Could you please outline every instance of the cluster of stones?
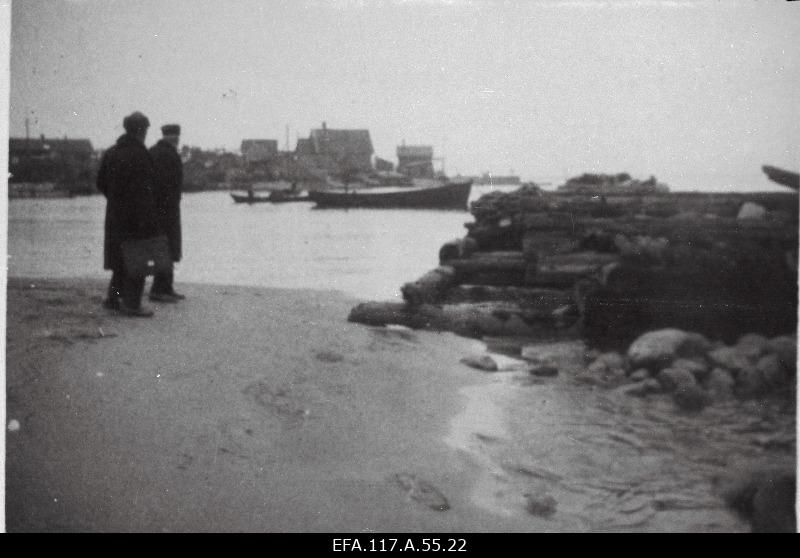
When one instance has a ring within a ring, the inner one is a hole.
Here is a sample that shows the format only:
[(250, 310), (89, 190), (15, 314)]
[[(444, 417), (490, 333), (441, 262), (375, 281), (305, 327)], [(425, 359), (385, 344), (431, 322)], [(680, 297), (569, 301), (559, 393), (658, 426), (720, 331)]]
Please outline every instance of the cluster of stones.
[(736, 398), (744, 399), (773, 395), (792, 395), (796, 379), (796, 337), (788, 335), (769, 338), (756, 334), (745, 334), (733, 345), (712, 343), (701, 334), (674, 329), (665, 329), (646, 333), (632, 343), (625, 354), (610, 352), (597, 355), (578, 377), (580, 381), (611, 387), (621, 386), (620, 390), (629, 395), (641, 397), (658, 393), (670, 393), (678, 406), (686, 410), (699, 410), (711, 403)]

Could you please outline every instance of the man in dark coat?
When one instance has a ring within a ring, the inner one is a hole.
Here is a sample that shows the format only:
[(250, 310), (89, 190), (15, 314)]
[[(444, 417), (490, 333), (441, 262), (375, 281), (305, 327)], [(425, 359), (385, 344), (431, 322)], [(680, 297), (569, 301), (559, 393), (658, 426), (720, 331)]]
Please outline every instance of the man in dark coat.
[[(161, 127), (163, 137), (149, 151), (154, 164), (156, 175), (154, 197), (158, 225), (161, 233), (167, 236), (171, 255), (173, 262), (179, 262), (182, 254), (181, 245), (180, 203), (183, 177), (182, 161), (177, 149), (180, 138), (180, 125), (170, 124)], [(176, 302), (186, 297), (175, 292), (173, 285), (173, 270), (167, 272), (155, 274), (150, 293), (150, 300), (161, 302)]]
[(101, 161), (97, 179), (97, 188), (107, 197), (104, 245), (104, 268), (113, 271), (107, 298), (104, 304), (107, 308), (119, 310), (128, 315), (145, 317), (152, 316), (153, 312), (142, 307), (141, 300), (146, 278), (130, 276), (126, 271), (122, 254), (122, 243), (129, 240), (151, 238), (158, 234), (153, 197), (155, 173), (151, 158), (144, 143), (149, 125), (147, 117), (138, 111), (122, 120), (126, 133), (119, 137), (115, 145), (106, 151)]

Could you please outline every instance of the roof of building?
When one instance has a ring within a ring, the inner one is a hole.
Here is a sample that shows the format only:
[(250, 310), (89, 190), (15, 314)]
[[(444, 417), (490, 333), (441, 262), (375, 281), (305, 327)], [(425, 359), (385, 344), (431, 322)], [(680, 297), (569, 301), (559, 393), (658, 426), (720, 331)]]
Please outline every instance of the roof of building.
[(420, 157), (433, 158), (433, 147), (425, 145), (402, 145), (397, 147), (397, 157)]
[(374, 152), (369, 132), (368, 130), (351, 130), (322, 128), (324, 129), (312, 129), (309, 140), (312, 142), (314, 153), (321, 154), (344, 154), (348, 153), (371, 154)]
[(296, 151), (297, 154), (310, 155), (314, 154), (313, 144), (309, 138), (298, 138), (297, 142)]
[(277, 140), (269, 139), (246, 139), (242, 140), (240, 149), (244, 152), (245, 151), (254, 148), (266, 148), (272, 151), (277, 151), (278, 147), (278, 143)]

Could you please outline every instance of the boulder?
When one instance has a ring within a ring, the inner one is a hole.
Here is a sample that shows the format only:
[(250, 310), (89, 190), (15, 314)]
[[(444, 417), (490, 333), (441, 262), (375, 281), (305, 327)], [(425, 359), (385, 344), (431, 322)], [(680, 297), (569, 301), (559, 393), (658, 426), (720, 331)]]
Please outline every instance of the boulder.
[(671, 364), (675, 359), (683, 357), (688, 358), (703, 356), (710, 347), (708, 340), (702, 335), (671, 328), (647, 332), (638, 338), (630, 345), (627, 355), (632, 367), (660, 368)]
[(626, 362), (623, 356), (616, 352), (606, 352), (608, 353), (603, 353), (598, 356), (597, 357), (594, 362), (598, 362), (603, 364), (608, 368), (619, 368), (626, 369)]
[(758, 361), (755, 367), (757, 371), (761, 373), (767, 388), (771, 390), (779, 390), (787, 386), (790, 382), (790, 377), (777, 354), (772, 353), (762, 357)]
[(497, 364), (493, 358), (487, 355), (472, 355), (461, 359), (460, 362), (470, 367), (489, 372), (494, 372), (498, 370)]
[(619, 366), (614, 366), (613, 358), (608, 361), (603, 360), (602, 356), (587, 366), (585, 370), (578, 374), (577, 379), (582, 382), (607, 387), (613, 387), (624, 383), (627, 378), (625, 369)]
[(650, 371), (644, 368), (640, 368), (630, 373), (629, 379), (635, 382), (643, 381), (651, 378)]
[(709, 393), (714, 400), (719, 401), (729, 400), (733, 397), (735, 381), (730, 372), (723, 368), (714, 368), (710, 373), (706, 383), (707, 388)]
[(700, 382), (704, 381), (708, 376), (710, 369), (704, 360), (698, 359), (689, 359), (681, 358), (675, 360), (670, 367), (672, 368), (686, 370), (693, 374), (697, 381)]
[(741, 352), (737, 347), (722, 347), (708, 352), (708, 358), (713, 365), (725, 368), (730, 371), (736, 378), (743, 369), (752, 368), (754, 363), (752, 359), (748, 357), (746, 353)]
[(761, 205), (751, 202), (746, 202), (741, 206), (736, 219), (743, 220), (747, 220), (751, 219), (756, 220), (762, 220), (766, 218), (767, 210)]
[(753, 532), (776, 532), (795, 533), (797, 528), (796, 523), (795, 497), (796, 491), (796, 472), (790, 468), (765, 467), (754, 470), (739, 470), (720, 480), (718, 484), (722, 497), (727, 504), (750, 522)]
[(669, 367), (662, 370), (658, 373), (657, 378), (661, 386), (667, 391), (673, 391), (682, 388), (687, 388), (693, 386), (697, 386), (697, 381), (693, 373), (681, 368), (673, 368)]
[(748, 333), (739, 338), (736, 345), (737, 351), (749, 358), (756, 359), (763, 355), (768, 349), (769, 340), (764, 336), (753, 333)]
[(711, 395), (703, 389), (698, 384), (684, 384), (678, 386), (673, 393), (673, 399), (677, 406), (684, 410), (695, 412), (701, 410), (711, 403), (712, 399)]
[(739, 371), (736, 378), (735, 393), (741, 398), (752, 398), (762, 396), (770, 390), (762, 371), (758, 369), (754, 366), (750, 366)]
[(797, 341), (795, 336), (784, 335), (773, 338), (768, 341), (768, 351), (775, 353), (788, 372), (793, 376), (796, 374), (797, 358)]

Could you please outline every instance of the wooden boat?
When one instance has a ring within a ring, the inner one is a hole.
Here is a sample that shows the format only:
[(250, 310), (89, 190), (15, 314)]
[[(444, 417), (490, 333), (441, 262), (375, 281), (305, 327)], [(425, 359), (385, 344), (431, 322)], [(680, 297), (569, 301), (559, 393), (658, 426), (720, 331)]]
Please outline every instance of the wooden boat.
[(233, 199), (235, 203), (249, 203), (247, 204), (268, 202), (270, 201), (269, 197), (265, 196), (251, 196), (247, 194), (238, 194), (232, 193), (230, 194)]
[(777, 183), (791, 188), (795, 190), (800, 190), (800, 174), (775, 167), (767, 165), (763, 165), (762, 169), (766, 174), (770, 180)]
[(273, 191), (267, 196), (260, 196), (245, 194), (238, 194), (232, 193), (230, 194), (235, 203), (245, 203), (249, 204), (256, 203), (263, 203), (267, 202), (272, 203), (303, 202), (308, 202), (312, 201), (308, 194), (293, 193), (282, 191)]
[(308, 202), (312, 201), (310, 197), (307, 193), (302, 193), (298, 191), (280, 190), (276, 190), (271, 192), (267, 200), (272, 203), (301, 202)]
[(436, 186), (402, 187), (392, 188), (388, 187), (366, 188), (351, 190), (322, 190), (309, 192), (309, 197), (316, 203), (318, 208), (402, 208), (427, 209), (467, 210), (472, 181), (468, 180), (450, 181)]

